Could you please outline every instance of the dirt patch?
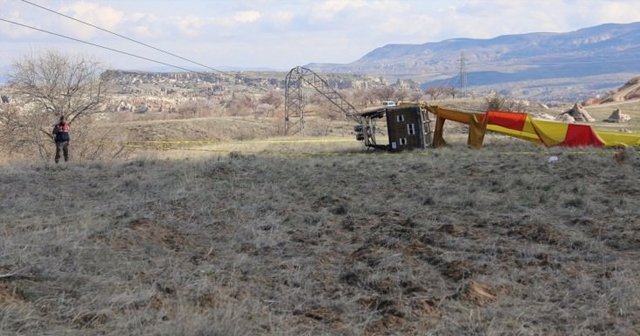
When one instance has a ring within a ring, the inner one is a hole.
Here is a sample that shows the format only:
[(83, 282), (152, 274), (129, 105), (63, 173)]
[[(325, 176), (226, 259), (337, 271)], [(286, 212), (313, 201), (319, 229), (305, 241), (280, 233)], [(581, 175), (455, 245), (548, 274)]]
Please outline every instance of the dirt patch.
[(457, 237), (465, 236), (467, 232), (467, 230), (463, 227), (459, 225), (451, 224), (443, 224), (437, 231), (439, 232), (443, 232), (452, 236)]
[(490, 286), (486, 284), (474, 281), (470, 281), (464, 288), (462, 297), (471, 302), (478, 305), (484, 305), (495, 302), (497, 299), (497, 292)]
[(332, 213), (338, 215), (343, 215), (347, 214), (348, 210), (349, 199), (346, 197), (342, 197), (338, 198), (333, 196), (326, 195), (319, 198), (313, 203), (312, 208), (313, 210), (317, 211), (323, 208), (327, 209)]
[(105, 312), (83, 312), (75, 317), (72, 321), (73, 325), (78, 328), (95, 328), (103, 325), (109, 321), (109, 315)]
[(388, 254), (388, 250), (382, 248), (378, 246), (365, 244), (365, 245), (359, 248), (350, 255), (347, 260), (350, 262), (360, 262), (365, 263), (369, 267), (374, 267), (378, 266), (381, 260)]
[(386, 296), (374, 296), (376, 297), (363, 298), (358, 301), (361, 305), (363, 305), (379, 318), (371, 323), (366, 330), (366, 334), (371, 335), (378, 335), (389, 334), (387, 333), (395, 328), (396, 332), (400, 326), (405, 322), (406, 313), (405, 312), (407, 307), (404, 306), (402, 302), (391, 299)]
[(371, 336), (395, 334), (401, 327), (404, 323), (404, 319), (400, 317), (393, 315), (386, 315), (381, 318), (370, 323), (365, 330), (365, 335)]
[(120, 230), (114, 230), (108, 233), (96, 233), (89, 238), (100, 243), (106, 244), (116, 250), (126, 250), (138, 246), (150, 245), (153, 246), (160, 246), (175, 252), (182, 251), (192, 243), (192, 238), (187, 234), (181, 232), (177, 229), (146, 218), (142, 218), (133, 220)]
[(322, 325), (330, 328), (333, 330), (341, 330), (346, 328), (340, 311), (332, 308), (320, 307), (312, 307), (314, 308), (300, 309), (293, 310), (294, 323), (300, 326), (308, 327), (311, 325)]
[(175, 251), (180, 251), (189, 246), (189, 242), (190, 240), (188, 236), (180, 232), (174, 228), (161, 225), (151, 220), (143, 218), (143, 219), (134, 220), (130, 223), (130, 227), (138, 233), (142, 239), (146, 240), (152, 243), (156, 243)]
[(456, 261), (447, 262), (440, 266), (440, 270), (442, 274), (448, 278), (453, 280), (458, 281), (468, 278), (473, 274), (473, 268), (470, 262), (463, 260), (454, 260)]
[(535, 223), (533, 224), (528, 224), (518, 227), (510, 232), (511, 235), (516, 235), (520, 237), (537, 243), (552, 244), (557, 244), (563, 239), (563, 235), (560, 231), (548, 224), (539, 224)]
[(11, 284), (0, 282), (0, 305), (4, 305), (24, 303), (25, 302), (25, 298), (21, 291), (19, 290), (17, 286)]
[(341, 318), (339, 312), (325, 308), (316, 308), (314, 309), (310, 309), (300, 314), (303, 316), (314, 320), (321, 321), (327, 323), (341, 322)]
[(417, 318), (438, 318), (441, 316), (441, 312), (437, 307), (437, 303), (434, 299), (417, 298), (413, 298), (410, 302), (411, 311), (413, 316)]
[(420, 242), (416, 242), (408, 245), (401, 251), (408, 256), (416, 257), (424, 261), (433, 261), (434, 259), (438, 259), (442, 252), (439, 251)]

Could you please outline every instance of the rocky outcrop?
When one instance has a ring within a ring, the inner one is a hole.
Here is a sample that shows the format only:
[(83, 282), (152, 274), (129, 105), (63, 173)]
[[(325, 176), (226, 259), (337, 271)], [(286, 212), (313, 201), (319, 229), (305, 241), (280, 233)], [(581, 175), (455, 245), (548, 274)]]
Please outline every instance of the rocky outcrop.
[(560, 114), (558, 119), (563, 121), (572, 122), (567, 116), (571, 117), (575, 122), (592, 122), (596, 121), (583, 107), (580, 103), (576, 103), (572, 108)]
[(603, 121), (607, 122), (616, 123), (621, 123), (629, 121), (632, 118), (628, 115), (622, 113), (620, 109), (615, 109), (612, 113), (608, 118)]

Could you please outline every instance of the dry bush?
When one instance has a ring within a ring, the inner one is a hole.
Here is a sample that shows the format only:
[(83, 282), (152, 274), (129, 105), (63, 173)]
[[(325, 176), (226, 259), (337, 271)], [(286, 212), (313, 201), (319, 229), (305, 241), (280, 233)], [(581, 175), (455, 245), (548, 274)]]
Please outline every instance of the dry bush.
[(440, 89), (436, 87), (430, 87), (425, 90), (425, 94), (429, 96), (432, 100), (435, 100), (439, 98), (442, 94), (442, 90), (438, 90)]
[(199, 102), (195, 101), (186, 101), (177, 105), (176, 110), (176, 112), (184, 117), (192, 117), (196, 115), (199, 111), (201, 108)]
[(273, 105), (265, 103), (261, 103), (256, 107), (255, 112), (255, 117), (269, 117), (273, 116), (276, 108)]
[(126, 159), (132, 154), (133, 149), (126, 146), (128, 139), (128, 134), (121, 129), (115, 129), (101, 127), (94, 122), (87, 119), (74, 124), (73, 137), (70, 143), (70, 154), (72, 160), (103, 160)]
[(206, 100), (198, 99), (193, 99), (191, 100), (183, 101), (177, 105), (174, 114), (170, 113), (161, 113), (165, 116), (170, 117), (173, 115), (178, 118), (183, 119), (194, 118), (211, 117), (215, 117), (224, 115), (223, 108), (217, 104)]
[(486, 110), (501, 111), (508, 111), (527, 112), (528, 105), (522, 101), (514, 100), (503, 97), (498, 95), (495, 95), (490, 97), (485, 98), (486, 106)]
[(235, 116), (246, 116), (255, 115), (255, 112), (258, 105), (258, 101), (253, 95), (247, 94), (236, 94), (234, 93), (230, 100), (227, 103), (225, 107), (228, 115)]
[(280, 108), (284, 103), (285, 98), (281, 92), (282, 91), (276, 90), (270, 90), (269, 92), (261, 97), (260, 96), (259, 102), (262, 104), (267, 104), (273, 107), (274, 111)]

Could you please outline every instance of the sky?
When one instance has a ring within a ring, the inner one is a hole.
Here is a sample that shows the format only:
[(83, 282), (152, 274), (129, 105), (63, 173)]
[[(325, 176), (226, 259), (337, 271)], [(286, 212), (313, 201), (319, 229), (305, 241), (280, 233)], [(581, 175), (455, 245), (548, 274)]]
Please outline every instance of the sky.
[[(8, 20), (149, 59), (145, 60), (10, 23), (0, 20), (0, 69), (4, 69), (22, 58), (53, 50), (98, 60), (108, 68), (125, 69), (150, 69), (161, 67), (156, 61), (200, 71), (205, 69), (196, 63), (217, 69), (238, 68), (264, 68), (283, 70), (310, 63), (351, 63), (376, 48), (389, 44), (419, 44), (455, 38), (491, 38), (502, 35), (536, 32), (567, 32), (604, 23), (627, 23), (640, 21), (640, 5), (634, 0), (333, 0), (32, 0), (0, 0), (0, 19)], [(169, 52), (195, 62), (191, 63), (80, 23), (33, 5), (41, 6)]]

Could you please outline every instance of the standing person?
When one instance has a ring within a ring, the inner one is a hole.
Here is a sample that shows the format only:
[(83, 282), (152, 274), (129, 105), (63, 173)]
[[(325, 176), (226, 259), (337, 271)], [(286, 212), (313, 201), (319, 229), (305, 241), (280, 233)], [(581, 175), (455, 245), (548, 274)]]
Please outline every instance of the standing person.
[(65, 117), (61, 116), (58, 123), (54, 126), (53, 130), (53, 134), (55, 137), (56, 151), (55, 158), (55, 162), (58, 163), (62, 152), (64, 157), (65, 163), (69, 158), (69, 140), (70, 142), (69, 131), (70, 127), (68, 123), (65, 122)]

